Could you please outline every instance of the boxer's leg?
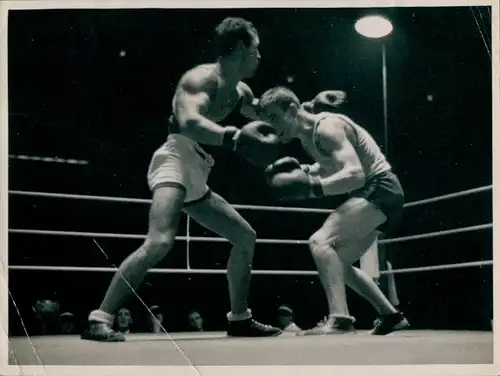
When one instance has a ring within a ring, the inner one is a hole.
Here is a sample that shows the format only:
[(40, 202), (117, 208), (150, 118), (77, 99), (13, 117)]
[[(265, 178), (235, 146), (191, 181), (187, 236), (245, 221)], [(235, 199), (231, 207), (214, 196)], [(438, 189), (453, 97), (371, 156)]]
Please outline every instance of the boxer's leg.
[(377, 311), (381, 315), (389, 315), (397, 312), (396, 308), (391, 303), (374, 280), (362, 270), (351, 265), (344, 264), (344, 275), (346, 284), (362, 297), (366, 299)]
[(350, 265), (359, 259), (373, 242), (376, 236), (376, 228), (386, 221), (386, 216), (373, 204), (365, 199), (356, 197), (348, 200), (330, 215), (322, 226), (310, 239), (310, 250), (317, 267), (320, 279), (327, 297), (329, 309), (329, 320), (304, 334), (344, 333), (353, 331), (354, 318), (350, 316), (346, 300), (345, 281), (345, 265)]
[(123, 261), (111, 282), (99, 309), (91, 312), (89, 316), (90, 329), (82, 334), (82, 338), (100, 341), (124, 341), (124, 335), (111, 330), (114, 315), (116, 311), (129, 296), (134, 293), (143, 280), (148, 270), (161, 260), (173, 246), (184, 201), (191, 191), (188, 181), (188, 174), (193, 168), (185, 161), (191, 161), (190, 150), (180, 138), (170, 135), (166, 143), (159, 148), (152, 156), (147, 175), (149, 187), (153, 193), (152, 202), (149, 211), (148, 233), (143, 244)]
[(146, 238), (142, 246), (126, 258), (119, 267), (110, 284), (99, 309), (91, 312), (89, 316), (90, 330), (83, 333), (82, 338), (99, 341), (124, 341), (123, 333), (117, 333), (112, 330), (113, 315), (126, 299), (133, 294), (142, 282), (148, 270), (162, 260), (174, 244), (176, 234), (185, 196), (185, 189), (181, 186), (174, 184), (159, 186), (155, 189), (149, 214), (149, 230)]
[(248, 223), (227, 201), (217, 194), (212, 192), (206, 199), (184, 208), (185, 213), (193, 219), (208, 229), (225, 238), (233, 245), (227, 265), (227, 275), (231, 307), (231, 312), (227, 314), (230, 323), (228, 333), (237, 336), (267, 336), (281, 334), (280, 329), (260, 324), (252, 319), (251, 313), (248, 307), (248, 298), (250, 286), (252, 263), (256, 239), (256, 233)]

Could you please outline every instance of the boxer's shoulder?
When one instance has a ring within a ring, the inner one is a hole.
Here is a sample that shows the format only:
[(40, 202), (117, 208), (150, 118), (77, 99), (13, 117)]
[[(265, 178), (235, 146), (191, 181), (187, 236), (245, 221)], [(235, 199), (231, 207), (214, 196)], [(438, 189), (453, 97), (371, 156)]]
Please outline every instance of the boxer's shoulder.
[(345, 126), (348, 124), (345, 120), (335, 114), (325, 113), (321, 113), (317, 115), (319, 118), (316, 128), (315, 134), (317, 138), (335, 138), (342, 135), (345, 131)]
[(335, 145), (341, 144), (346, 135), (345, 125), (346, 125), (344, 120), (336, 116), (318, 114), (319, 120), (316, 126), (316, 128), (313, 134), (313, 142), (319, 152), (324, 155), (330, 155), (329, 150)]
[(215, 67), (214, 64), (202, 64), (192, 68), (184, 73), (179, 82), (179, 88), (197, 91), (203, 91), (212, 90), (217, 87), (218, 81), (216, 74), (214, 72)]

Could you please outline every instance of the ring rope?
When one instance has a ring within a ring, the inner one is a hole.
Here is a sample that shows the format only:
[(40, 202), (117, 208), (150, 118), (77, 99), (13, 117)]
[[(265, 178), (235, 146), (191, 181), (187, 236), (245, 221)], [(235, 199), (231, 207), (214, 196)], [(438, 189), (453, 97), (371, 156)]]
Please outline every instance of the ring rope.
[[(97, 196), (73, 194), (69, 194), (42, 192), (10, 190), (8, 194), (17, 195), (32, 196), (54, 198), (60, 198), (116, 202), (129, 203), (142, 203), (147, 204), (151, 203), (152, 199), (146, 199), (104, 196)], [(305, 208), (287, 207), (275, 207), (251, 205), (237, 205), (230, 205), (236, 209), (241, 209), (265, 211), (287, 212), (308, 213), (319, 213), (330, 214), (332, 210), (328, 209)], [(408, 207), (435, 202), (442, 200), (459, 197), (472, 194), (486, 191), (492, 189), (492, 185), (480, 187), (444, 195), (422, 200), (406, 203), (403, 207)]]
[(386, 244), (422, 239), (434, 237), (447, 235), (468, 232), (489, 229), (493, 227), (492, 223), (488, 224), (485, 224), (465, 227), (453, 229), (434, 232), (409, 236), (402, 237), (382, 240), (378, 241), (379, 244)]
[[(10, 233), (24, 234), (47, 235), (68, 236), (93, 237), (100, 238), (132, 239), (144, 239), (147, 235), (133, 234), (101, 233), (97, 232), (86, 232), (66, 231), (44, 230), (18, 229), (9, 229)], [(220, 237), (206, 237), (178, 236), (174, 239), (177, 241), (213, 242), (228, 242), (227, 239)], [(308, 244), (308, 241), (302, 240), (292, 240), (270, 239), (257, 239), (256, 242), (263, 244)]]
[(463, 196), (486, 191), (491, 190), (493, 186), (489, 184), (488, 186), (484, 186), (467, 190), (461, 191), (454, 193), (438, 196), (432, 198), (424, 199), (407, 203), (404, 206), (405, 208), (425, 204), (431, 203), (443, 200), (460, 197)]
[[(9, 229), (10, 233), (24, 234), (45, 235), (70, 236), (105, 238), (130, 239), (144, 239), (147, 235), (133, 234), (103, 233), (95, 232), (60, 231), (50, 230), (19, 229)], [(380, 240), (378, 244), (394, 243), (428, 238), (453, 234), (489, 229), (493, 227), (493, 223), (466, 227), (442, 231), (396, 238)], [(178, 236), (174, 239), (177, 241), (212, 242), (228, 242), (227, 239), (220, 237), (204, 237)], [(310, 243), (307, 240), (257, 239), (255, 243), (266, 244), (290, 244), (297, 245)]]
[[(494, 265), (492, 260), (486, 260), (484, 261), (466, 262), (462, 263), (438, 265), (398, 269), (387, 271), (380, 271), (380, 275), (387, 274), (398, 274), (416, 272), (443, 270), (488, 266)], [(8, 267), (12, 270), (47, 271), (60, 271), (83, 272), (116, 272), (117, 268), (103, 267), (80, 267), (58, 266), (30, 266), (19, 265)], [(147, 271), (151, 273), (164, 274), (226, 274), (226, 269), (162, 269), (154, 268)], [(288, 275), (301, 276), (318, 275), (317, 271), (304, 271), (282, 270), (252, 270), (252, 274), (259, 275)]]
[[(118, 197), (82, 195), (12, 190), (8, 194), (44, 197), (106, 201), (114, 202), (143, 203), (151, 203), (151, 199), (124, 198)], [(109, 238), (144, 239), (144, 235), (84, 232), (19, 229), (8, 229), (12, 233), (47, 235), (76, 236)], [(486, 224), (397, 238), (380, 240), (379, 244), (400, 242), (466, 232), (488, 229), (493, 227), (492, 223)], [(493, 260), (461, 263), (381, 271), (380, 275), (463, 268), (470, 267), (493, 265)], [(116, 268), (70, 267), (44, 266), (9, 266), (9, 269), (16, 270), (77, 271), (98, 271), (103, 272), (116, 271)], [(275, 207), (244, 205), (231, 205), (236, 209), (245, 209), (266, 211), (316, 213), (331, 213), (330, 209)], [(408, 203), (403, 207), (410, 207), (486, 191), (493, 189), (490, 185)], [(151, 273), (183, 273), (206, 274), (225, 274), (226, 270), (206, 269), (191, 269), (188, 265), (188, 269), (151, 269)], [(251, 274), (272, 275), (316, 275), (317, 271), (254, 270)], [(211, 237), (193, 237), (187, 236), (177, 236), (176, 240), (180, 241), (217, 242), (227, 242), (225, 238)], [(257, 239), (256, 243), (267, 244), (308, 244), (307, 240)]]

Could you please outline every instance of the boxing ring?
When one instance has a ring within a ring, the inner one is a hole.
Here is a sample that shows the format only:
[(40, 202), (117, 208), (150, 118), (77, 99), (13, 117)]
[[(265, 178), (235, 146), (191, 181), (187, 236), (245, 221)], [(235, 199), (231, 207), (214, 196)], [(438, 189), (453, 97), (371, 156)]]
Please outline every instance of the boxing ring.
[[(475, 364), (493, 365), (493, 333), (489, 331), (475, 331), (409, 330), (392, 333), (387, 336), (370, 336), (367, 331), (358, 331), (356, 335), (298, 337), (291, 333), (272, 338), (229, 338), (222, 332), (154, 334), (129, 334), (125, 343), (98, 343), (81, 340), (79, 335), (67, 336), (13, 337), (9, 338), (9, 364), (13, 366), (59, 366), (63, 365), (124, 366), (320, 366), (404, 365)], [(175, 240), (186, 242), (186, 269), (152, 269), (149, 273), (172, 274), (226, 274), (225, 269), (199, 269), (190, 267), (190, 242), (227, 242), (221, 237), (197, 237), (190, 234), (190, 219), (187, 215), (186, 236), (178, 236)], [(152, 201), (144, 199), (21, 191), (11, 190), (10, 195), (52, 199), (106, 201), (124, 203), (148, 204)], [(100, 238), (143, 239), (144, 235), (110, 233), (23, 229), (9, 229), (10, 234)], [(425, 272), (438, 272), (442, 270), (493, 266), (493, 259), (470, 262), (407, 268), (380, 271), (380, 275)], [(378, 244), (389, 244), (475, 231), (492, 230), (493, 223), (477, 225), (416, 235), (380, 240)], [(114, 272), (116, 268), (63, 266), (9, 265), (10, 270), (29, 271), (52, 271), (100, 273), (105, 272)], [(404, 207), (423, 205), (493, 190), (491, 185), (408, 203)], [(262, 211), (328, 214), (332, 210), (304, 208), (233, 205), (237, 209)], [(294, 270), (252, 270), (254, 275), (288, 275), (293, 276), (316, 275), (316, 271)], [(271, 239), (258, 239), (256, 244), (277, 244), (306, 245), (307, 240)]]

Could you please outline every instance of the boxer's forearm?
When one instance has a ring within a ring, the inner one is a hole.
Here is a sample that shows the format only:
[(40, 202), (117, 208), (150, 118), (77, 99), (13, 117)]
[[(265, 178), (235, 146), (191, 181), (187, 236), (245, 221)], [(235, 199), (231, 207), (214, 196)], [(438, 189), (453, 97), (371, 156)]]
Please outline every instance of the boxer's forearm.
[(222, 145), (223, 136), (224, 134), (225, 128), (212, 121), (201, 115), (191, 117), (185, 121), (182, 133), (188, 137), (202, 144), (213, 145)]

